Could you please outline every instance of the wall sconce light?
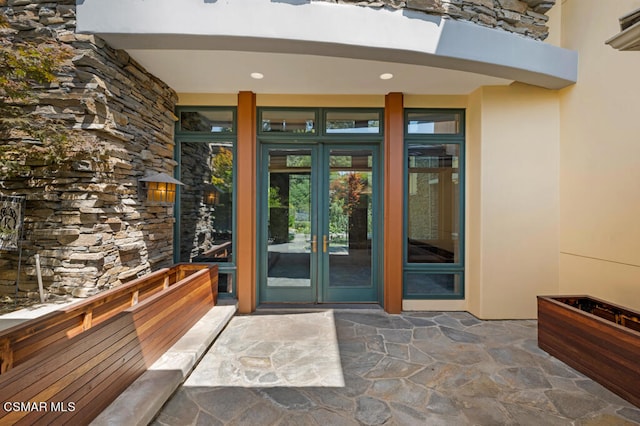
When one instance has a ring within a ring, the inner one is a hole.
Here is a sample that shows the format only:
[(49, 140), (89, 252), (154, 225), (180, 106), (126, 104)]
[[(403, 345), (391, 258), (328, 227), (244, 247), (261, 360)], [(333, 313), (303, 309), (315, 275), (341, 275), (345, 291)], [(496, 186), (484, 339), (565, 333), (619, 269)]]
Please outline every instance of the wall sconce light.
[(146, 177), (139, 180), (141, 192), (140, 193), (145, 195), (147, 201), (154, 202), (163, 202), (174, 203), (176, 195), (176, 185), (184, 185), (183, 183), (165, 173), (158, 173)]
[(204, 203), (208, 205), (218, 205), (220, 202), (221, 192), (215, 185), (211, 184), (204, 184)]

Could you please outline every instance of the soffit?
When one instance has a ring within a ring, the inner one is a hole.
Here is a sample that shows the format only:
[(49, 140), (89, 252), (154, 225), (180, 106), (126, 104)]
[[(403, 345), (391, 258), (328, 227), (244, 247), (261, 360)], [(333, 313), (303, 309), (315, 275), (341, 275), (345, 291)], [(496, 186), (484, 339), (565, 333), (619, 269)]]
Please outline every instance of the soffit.
[[(506, 85), (514, 81), (480, 74), (431, 67), (384, 62), (319, 56), (229, 51), (173, 50), (131, 49), (127, 52), (143, 66), (179, 93), (234, 93), (244, 90), (267, 94), (383, 94), (391, 92), (402, 92), (408, 94), (444, 94), (448, 95), (467, 94), (484, 85)], [(255, 80), (249, 75), (255, 72), (263, 73), (264, 79)], [(384, 73), (394, 74), (391, 80), (382, 80), (378, 77)]]
[[(209, 73), (215, 79), (243, 73), (243, 64), (254, 59), (273, 67), (273, 75), (280, 75), (283, 80), (276, 91), (274, 80), (269, 93), (385, 93), (376, 85), (359, 88), (368, 78), (366, 70), (377, 69), (377, 64), (386, 63), (388, 68), (380, 72), (405, 72), (408, 76), (402, 80), (406, 86), (396, 90), (412, 93), (444, 93), (444, 87), (452, 94), (467, 93), (479, 85), (517, 81), (552, 89), (562, 88), (575, 82), (577, 77), (577, 53), (510, 33), (473, 24), (424, 14), (300, 0), (183, 0), (178, 4), (171, 0), (84, 0), (77, 5), (77, 32), (98, 35), (114, 47), (126, 50), (150, 71), (171, 84), (178, 91)], [(226, 90), (257, 90), (239, 83)], [(330, 91), (331, 86), (341, 85), (341, 80), (347, 83), (342, 89)], [(416, 80), (432, 81), (431, 85), (416, 85)], [(450, 87), (466, 84), (466, 89), (456, 90)], [(341, 75), (334, 78), (334, 69), (340, 69)], [(327, 84), (318, 88), (323, 75)], [(212, 90), (193, 87), (189, 91)], [(485, 81), (477, 75), (490, 77)]]

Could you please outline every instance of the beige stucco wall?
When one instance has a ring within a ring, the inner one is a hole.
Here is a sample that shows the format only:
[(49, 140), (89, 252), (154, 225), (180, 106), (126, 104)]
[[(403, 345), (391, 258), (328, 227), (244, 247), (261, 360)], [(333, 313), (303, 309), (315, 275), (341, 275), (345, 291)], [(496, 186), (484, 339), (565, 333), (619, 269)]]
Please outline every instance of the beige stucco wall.
[(588, 294), (640, 310), (640, 100), (640, 52), (619, 52), (603, 43), (619, 31), (618, 17), (640, 7), (640, 0), (621, 0), (606, 2), (599, 0), (567, 0), (562, 3), (562, 46), (579, 52), (579, 75), (577, 84), (560, 92), (561, 127), (560, 222), (560, 294)]
[(238, 94), (219, 94), (197, 93), (178, 93), (178, 105), (185, 106), (236, 106)]
[(384, 95), (303, 95), (281, 94), (256, 94), (256, 106), (309, 107), (358, 107), (363, 108), (367, 107), (374, 108), (384, 108), (385, 103), (385, 99)]
[[(577, 84), (557, 93), (518, 84), (507, 87), (483, 87), (470, 94), (467, 101), (466, 301), (451, 306), (467, 310), (482, 318), (535, 318), (535, 296), (541, 294), (588, 294), (640, 310), (640, 97), (640, 52), (617, 52), (603, 43), (619, 31), (618, 17), (640, 7), (640, 0), (601, 1), (597, 0), (563, 0), (549, 14), (550, 35), (546, 42), (577, 51), (579, 55), (579, 75)], [(437, 309), (441, 301), (415, 301), (416, 308)]]
[(482, 222), (483, 216), (481, 208), (482, 204), (482, 108), (484, 90), (480, 88), (469, 95), (466, 113), (466, 156), (465, 209), (465, 293), (467, 304), (465, 309), (476, 314), (482, 311), (483, 300), (482, 285), (483, 255), (481, 243), (482, 239)]
[[(258, 93), (256, 96), (256, 103), (258, 107), (262, 106), (303, 107), (349, 107), (372, 108), (383, 108), (385, 100), (384, 95), (323, 95), (311, 94), (307, 95), (291, 94), (264, 94)], [(189, 93), (179, 93), (179, 105), (190, 106), (236, 106), (238, 94), (211, 94)], [(440, 98), (465, 98), (452, 96)]]
[(465, 300), (457, 301), (423, 300), (405, 300), (402, 307), (406, 310), (467, 310), (482, 319), (536, 318), (536, 294), (556, 294), (558, 290), (559, 192), (559, 149), (560, 135), (559, 92), (521, 84), (480, 88), (464, 98), (454, 97), (408, 96), (405, 100), (405, 107), (466, 107), (466, 245)]
[(536, 318), (536, 295), (554, 293), (558, 290), (559, 190), (559, 96), (557, 92), (520, 84), (508, 86), (483, 87), (471, 94), (468, 112), (469, 135), (468, 139), (467, 192), (467, 277), (468, 311), (483, 319), (513, 318)]

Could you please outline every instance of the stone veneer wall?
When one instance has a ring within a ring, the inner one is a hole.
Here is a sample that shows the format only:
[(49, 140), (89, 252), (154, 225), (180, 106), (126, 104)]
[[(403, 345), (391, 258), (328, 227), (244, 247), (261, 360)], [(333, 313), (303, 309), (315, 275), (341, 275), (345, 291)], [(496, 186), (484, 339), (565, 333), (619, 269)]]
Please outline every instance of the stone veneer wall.
[[(57, 83), (43, 89), (39, 94), (37, 112), (61, 119), (104, 153), (100, 161), (75, 161), (69, 169), (53, 170), (47, 166), (33, 165), (31, 177), (0, 181), (0, 194), (27, 196), (22, 274), (18, 296), (33, 295), (37, 288), (34, 254), (39, 253), (46, 287), (51, 293), (84, 296), (129, 280), (172, 263), (173, 247), (173, 209), (171, 205), (151, 205), (138, 197), (138, 179), (153, 172), (173, 173), (174, 111), (178, 96), (167, 85), (148, 73), (124, 52), (112, 49), (97, 37), (75, 34), (75, 0), (46, 1), (0, 0), (0, 9), (9, 19), (13, 30), (4, 35), (18, 39), (41, 38), (48, 42), (57, 43), (71, 50), (73, 58)], [(17, 270), (17, 252), (2, 252), (0, 258), (0, 295), (14, 295)]]
[(459, 20), (469, 21), (488, 27), (501, 29), (539, 40), (544, 40), (548, 37), (547, 17), (545, 13), (555, 4), (556, 0), (404, 0), (314, 0), (334, 3), (355, 4), (360, 6), (377, 7), (390, 7), (396, 9), (405, 9), (418, 11), (433, 15), (439, 15)]

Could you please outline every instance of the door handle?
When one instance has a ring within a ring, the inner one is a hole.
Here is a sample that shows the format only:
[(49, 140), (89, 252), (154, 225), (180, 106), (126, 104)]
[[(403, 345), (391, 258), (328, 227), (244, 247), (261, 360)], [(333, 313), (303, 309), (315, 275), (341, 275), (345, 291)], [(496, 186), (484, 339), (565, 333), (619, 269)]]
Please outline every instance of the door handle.
[(313, 236), (311, 243), (311, 247), (312, 253), (316, 253), (317, 251), (317, 236)]
[(328, 240), (326, 235), (323, 235), (323, 252), (326, 253), (327, 251), (328, 244)]

